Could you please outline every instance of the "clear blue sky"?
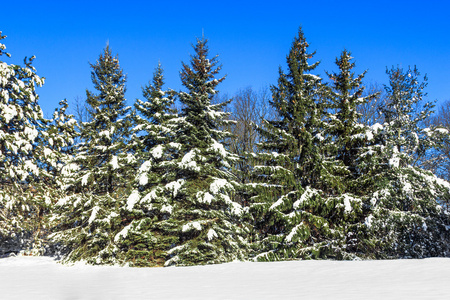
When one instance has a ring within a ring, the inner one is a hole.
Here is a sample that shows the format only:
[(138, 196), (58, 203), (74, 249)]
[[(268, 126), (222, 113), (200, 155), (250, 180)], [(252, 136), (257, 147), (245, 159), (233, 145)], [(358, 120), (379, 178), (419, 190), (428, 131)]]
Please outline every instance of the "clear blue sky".
[(8, 37), (4, 42), (12, 55), (11, 59), (1, 58), (8, 63), (22, 63), (24, 56), (36, 56), (35, 65), (39, 75), (46, 78), (46, 84), (38, 90), (41, 105), (46, 116), (50, 116), (60, 100), (66, 98), (71, 104), (76, 97), (84, 97), (86, 88), (92, 89), (89, 62), (94, 63), (108, 41), (113, 52), (118, 54), (121, 66), (128, 77), (126, 96), (130, 105), (141, 96), (141, 87), (149, 81), (157, 64), (160, 60), (166, 75), (166, 86), (177, 90), (181, 89), (179, 75), (181, 61), (188, 62), (192, 51), (191, 44), (204, 33), (209, 40), (211, 54), (218, 54), (227, 78), (219, 87), (220, 91), (227, 92), (231, 95), (241, 88), (251, 86), (256, 89), (276, 83), (279, 66), (285, 67), (285, 58), (300, 24), (312, 49), (317, 51), (316, 59), (321, 61), (317, 73), (336, 70), (334, 61), (344, 48), (350, 50), (355, 58), (358, 72), (368, 69), (366, 80), (386, 84), (385, 66), (399, 65), (405, 67), (416, 65), (423, 74), (427, 73), (429, 80), (428, 90), (430, 100), (450, 100), (450, 1), (360, 1), (136, 1), (2, 1), (1, 7), (0, 30)]

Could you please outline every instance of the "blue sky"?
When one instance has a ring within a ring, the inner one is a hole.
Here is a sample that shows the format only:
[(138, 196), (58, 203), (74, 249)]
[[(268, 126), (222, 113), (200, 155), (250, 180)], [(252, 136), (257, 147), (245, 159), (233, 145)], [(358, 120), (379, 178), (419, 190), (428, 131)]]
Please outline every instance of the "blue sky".
[(39, 89), (40, 103), (46, 116), (50, 116), (60, 100), (66, 98), (71, 104), (76, 97), (84, 98), (86, 88), (92, 89), (89, 62), (94, 63), (108, 41), (113, 52), (118, 54), (121, 66), (128, 77), (126, 96), (130, 105), (141, 96), (141, 87), (151, 79), (154, 69), (160, 60), (165, 71), (166, 86), (177, 90), (182, 89), (179, 76), (182, 61), (187, 62), (192, 51), (191, 44), (204, 33), (209, 40), (211, 54), (218, 54), (227, 78), (219, 87), (220, 91), (227, 92), (231, 95), (241, 88), (252, 86), (255, 90), (276, 83), (279, 66), (285, 67), (285, 58), (298, 27), (302, 26), (311, 50), (317, 50), (315, 58), (321, 62), (316, 72), (322, 76), (324, 70), (330, 71), (337, 70), (333, 62), (343, 49), (348, 49), (355, 58), (358, 73), (368, 68), (366, 79), (370, 82), (386, 83), (385, 67), (417, 65), (422, 74), (428, 73), (429, 81), (427, 90), (430, 100), (450, 100), (450, 23), (448, 19), (450, 5), (448, 1), (256, 1), (82, 1), (4, 1), (1, 6), (0, 30), (9, 37), (4, 41), (13, 58), (0, 58), (9, 63), (21, 63), (25, 56), (36, 55), (35, 66), (39, 75), (46, 78), (46, 84)]

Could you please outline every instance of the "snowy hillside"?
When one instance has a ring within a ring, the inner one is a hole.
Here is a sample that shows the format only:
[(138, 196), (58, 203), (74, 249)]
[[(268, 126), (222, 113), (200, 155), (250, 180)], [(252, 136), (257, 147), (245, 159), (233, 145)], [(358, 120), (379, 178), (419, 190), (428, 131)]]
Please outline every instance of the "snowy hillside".
[(365, 261), (301, 261), (262, 263), (232, 263), (206, 266), (159, 268), (130, 268), (87, 266), (80, 264), (69, 267), (57, 263), (49, 257), (16, 257), (0, 259), (0, 281), (1, 299), (190, 299), (450, 299), (450, 259), (440, 258), (417, 260)]

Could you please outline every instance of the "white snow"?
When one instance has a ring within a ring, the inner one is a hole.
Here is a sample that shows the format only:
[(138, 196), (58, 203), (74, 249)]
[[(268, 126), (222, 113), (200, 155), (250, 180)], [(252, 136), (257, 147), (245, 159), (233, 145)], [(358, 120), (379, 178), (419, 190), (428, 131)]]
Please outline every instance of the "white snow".
[(173, 196), (176, 197), (178, 193), (179, 189), (180, 190), (184, 183), (184, 181), (183, 179), (179, 179), (176, 181), (171, 182), (167, 184), (166, 184), (165, 188), (166, 188), (172, 191), (173, 192)]
[(30, 160), (26, 160), (24, 163), (24, 167), (26, 171), (27, 170), (37, 175), (39, 175), (39, 170), (37, 166), (31, 161)]
[(400, 158), (398, 154), (398, 151), (396, 147), (394, 147), (392, 156), (389, 160), (389, 166), (393, 168), (398, 168), (400, 163)]
[(286, 240), (289, 244), (292, 240), (292, 239), (298, 231), (300, 228), (301, 227), (303, 226), (303, 222), (302, 222), (294, 227), (286, 238)]
[(162, 157), (164, 148), (163, 147), (162, 145), (157, 145), (159, 146), (154, 147), (151, 151), (152, 156), (156, 159), (160, 159)]
[(225, 157), (227, 156), (227, 152), (222, 144), (217, 142), (217, 141), (213, 139), (213, 143), (210, 148), (213, 151), (220, 154), (221, 157)]
[[(279, 206), (283, 204), (286, 198), (289, 198), (289, 195), (297, 193), (295, 192), (297, 191), (292, 191), (285, 195), (283, 195), (274, 203), (272, 205), (269, 209), (269, 210), (273, 210), (277, 208)], [(297, 209), (297, 207), (294, 208)], [(303, 195), (302, 196), (303, 198)]]
[(48, 148), (44, 148), (44, 157), (48, 157), (52, 155), (52, 153), (51, 149)]
[(197, 171), (200, 171), (200, 167), (198, 167), (196, 162), (194, 159), (196, 155), (196, 151), (195, 148), (184, 155), (180, 164), (180, 167)]
[[(73, 163), (67, 163), (62, 169), (62, 174), (66, 176), (70, 175), (73, 172), (75, 172), (79, 170), (79, 166), (77, 164)], [(87, 181), (87, 178), (86, 179)]]
[(417, 260), (347, 261), (297, 261), (265, 263), (240, 262), (207, 266), (156, 268), (131, 268), (88, 266), (81, 264), (67, 266), (59, 264), (49, 257), (13, 257), (0, 259), (0, 287), (2, 299), (14, 300), (21, 299), (45, 300), (50, 299), (213, 299), (375, 299), (450, 299), (450, 286), (448, 282), (450, 275), (450, 258), (437, 258)]
[(370, 141), (374, 138), (373, 133), (369, 130), (367, 130), (365, 134), (366, 137), (368, 141)]
[(309, 186), (308, 185), (306, 189), (300, 198), (296, 201), (295, 201), (293, 205), (294, 209), (298, 209), (301, 204), (305, 201), (309, 199), (315, 195), (319, 193), (314, 189)]
[(101, 137), (104, 136), (108, 138), (110, 137), (110, 132), (107, 130), (105, 130), (100, 132), (97, 134)]
[(394, 157), (394, 158), (389, 159), (389, 165), (393, 168), (397, 168), (399, 167), (400, 159), (398, 157)]
[(379, 131), (377, 130), (381, 130), (383, 129), (383, 125), (379, 124), (381, 123), (377, 123), (373, 125), (372, 124), (371, 129), (375, 132)]
[(274, 203), (272, 205), (269, 209), (269, 210), (273, 210), (277, 208), (278, 206), (282, 205), (284, 201), (283, 201), (285, 197), (285, 195), (284, 195), (281, 197)]
[(82, 178), (81, 182), (83, 186), (86, 185), (87, 185), (88, 179), (90, 174), (88, 173), (86, 174), (85, 174)]
[(369, 228), (372, 226), (373, 215), (369, 215), (365, 220), (364, 224)]
[(233, 189), (233, 186), (225, 179), (215, 178), (215, 179), (212, 184), (211, 182), (210, 189), (210, 190), (213, 194), (217, 194), (222, 188), (229, 189)]
[(128, 234), (128, 232), (132, 225), (132, 223), (130, 223), (130, 224), (126, 226), (117, 234), (116, 235), (114, 239), (115, 242), (117, 242), (122, 238), (126, 238), (126, 237)]
[(140, 173), (148, 172), (151, 169), (152, 163), (150, 160), (148, 160), (144, 162), (141, 166), (139, 170)]
[(163, 205), (161, 208), (161, 212), (165, 213), (164, 212), (171, 214), (173, 210), (173, 206), (169, 205)]
[(10, 106), (2, 105), (1, 109), (5, 120), (5, 123), (8, 124), (12, 118), (13, 119), (17, 114), (17, 112), (15, 108)]
[(96, 206), (92, 209), (92, 211), (91, 215), (88, 221), (89, 225), (90, 224), (96, 219), (97, 214), (100, 209), (100, 207)]
[(404, 181), (403, 184), (402, 188), (404, 193), (407, 194), (412, 194), (413, 192), (413, 188), (411, 184), (409, 183), (411, 182)]
[(443, 128), (437, 128), (434, 130), (442, 134), (448, 134), (449, 133), (447, 129)]
[(142, 198), (141, 203), (150, 204), (153, 200), (157, 199), (158, 195), (156, 194), (161, 190), (158, 187), (156, 188), (154, 188)]
[(192, 230), (190, 229), (195, 229), (199, 231), (201, 231), (202, 227), (200, 223), (196, 221), (192, 221), (194, 222), (190, 222), (184, 225), (183, 224), (182, 231), (185, 232)]
[(315, 137), (317, 139), (320, 141), (324, 141), (326, 139), (319, 133), (317, 133)]
[(119, 167), (118, 163), (118, 159), (117, 156), (113, 156), (111, 161), (110, 163), (113, 169), (118, 169)]
[(351, 212), (353, 208), (352, 207), (351, 202), (361, 202), (361, 200), (357, 198), (352, 197), (346, 194), (344, 194), (343, 197), (344, 197), (343, 201), (344, 205), (344, 209), (346, 213), (350, 213)]
[(313, 74), (304, 74), (304, 76), (308, 76), (314, 79), (315, 80), (322, 80), (321, 77), (318, 76)]
[(127, 200), (127, 210), (131, 211), (134, 207), (134, 206), (139, 200), (140, 199), (139, 192), (138, 190), (134, 190), (130, 195)]
[(35, 128), (26, 127), (24, 130), (24, 134), (27, 136), (30, 141), (34, 141), (35, 140), (39, 133), (38, 132)]
[(217, 234), (212, 228), (208, 231), (207, 236), (209, 241), (213, 240), (215, 238), (219, 236)]
[(196, 198), (202, 203), (204, 203), (211, 204), (214, 200), (214, 196), (212, 195), (208, 192), (201, 192), (201, 191), (196, 194)]
[(143, 173), (145, 174), (141, 174), (139, 178), (139, 183), (141, 186), (145, 186), (148, 182), (148, 178), (147, 174)]

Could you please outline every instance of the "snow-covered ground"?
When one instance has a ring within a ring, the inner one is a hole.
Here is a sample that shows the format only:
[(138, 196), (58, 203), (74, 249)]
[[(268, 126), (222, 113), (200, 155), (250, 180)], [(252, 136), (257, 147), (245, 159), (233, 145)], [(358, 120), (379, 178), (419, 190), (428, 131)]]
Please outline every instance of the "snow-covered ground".
[(154, 268), (129, 268), (88, 266), (80, 264), (69, 266), (62, 265), (47, 257), (15, 257), (0, 259), (0, 300), (17, 299), (148, 299), (450, 299), (450, 258), (438, 258), (418, 260), (366, 261), (301, 261), (266, 263), (239, 262), (219, 265), (188, 267)]

